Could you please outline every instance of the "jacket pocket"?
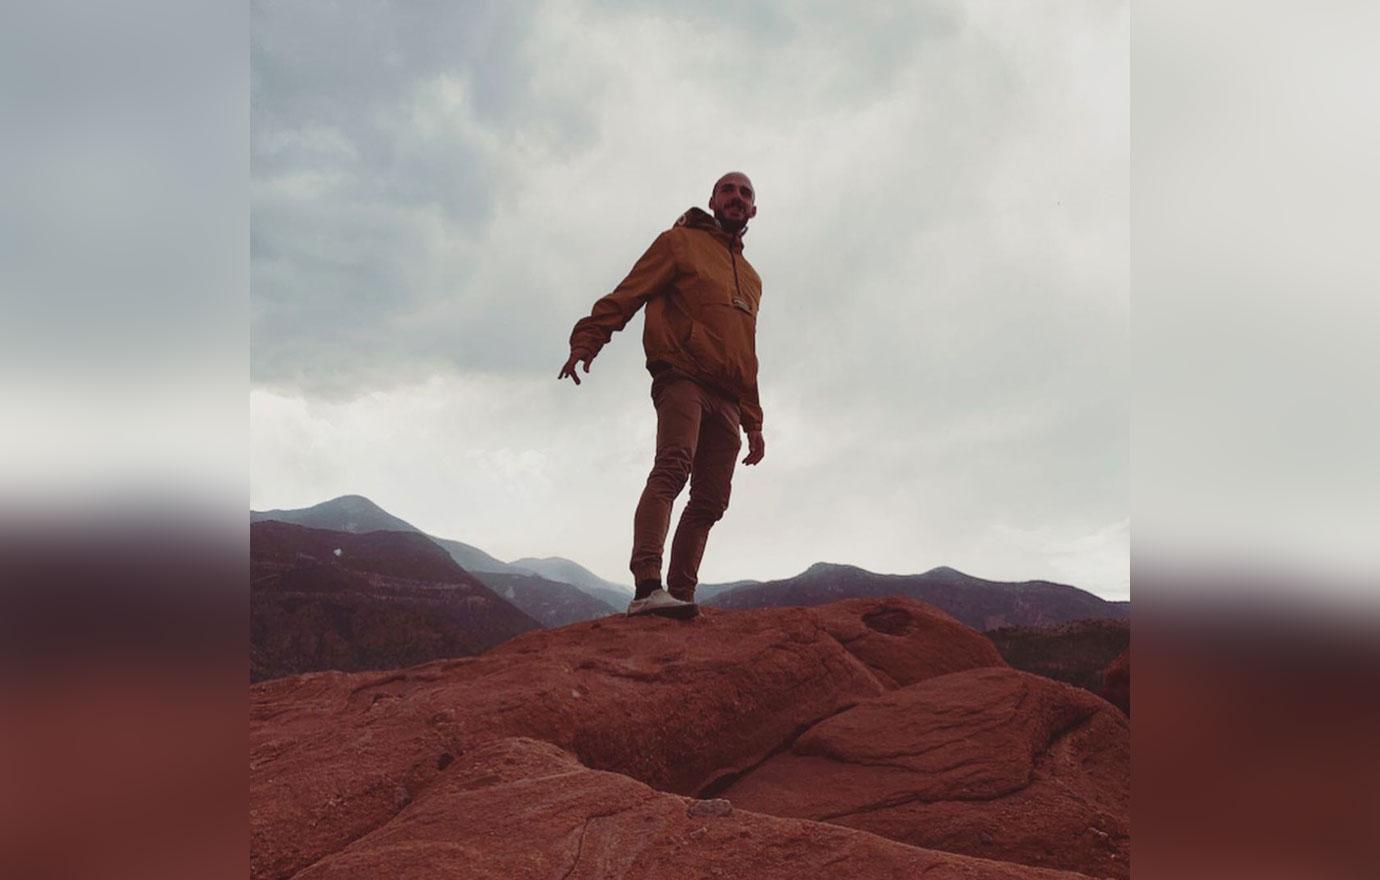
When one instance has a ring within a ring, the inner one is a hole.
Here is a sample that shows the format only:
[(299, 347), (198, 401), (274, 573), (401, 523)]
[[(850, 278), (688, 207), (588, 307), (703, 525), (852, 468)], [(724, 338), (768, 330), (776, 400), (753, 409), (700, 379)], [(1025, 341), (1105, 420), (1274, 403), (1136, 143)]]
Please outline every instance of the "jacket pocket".
[(723, 367), (724, 355), (722, 341), (707, 327), (698, 320), (692, 319), (685, 343), (686, 353), (704, 378), (721, 382), (723, 378)]
[(715, 303), (706, 310), (703, 320), (693, 319), (686, 346), (687, 352), (708, 379), (739, 394), (751, 386), (755, 379), (756, 371), (753, 318), (750, 313), (734, 305)]

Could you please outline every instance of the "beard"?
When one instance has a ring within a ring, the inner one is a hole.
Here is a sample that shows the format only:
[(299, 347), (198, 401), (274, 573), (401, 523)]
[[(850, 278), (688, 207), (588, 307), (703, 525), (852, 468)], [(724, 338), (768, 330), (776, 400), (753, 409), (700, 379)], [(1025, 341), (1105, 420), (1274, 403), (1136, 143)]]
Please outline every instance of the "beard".
[(723, 211), (719, 210), (714, 210), (714, 216), (721, 228), (730, 233), (735, 234), (739, 233), (747, 224), (747, 219), (744, 215), (742, 219), (727, 217)]

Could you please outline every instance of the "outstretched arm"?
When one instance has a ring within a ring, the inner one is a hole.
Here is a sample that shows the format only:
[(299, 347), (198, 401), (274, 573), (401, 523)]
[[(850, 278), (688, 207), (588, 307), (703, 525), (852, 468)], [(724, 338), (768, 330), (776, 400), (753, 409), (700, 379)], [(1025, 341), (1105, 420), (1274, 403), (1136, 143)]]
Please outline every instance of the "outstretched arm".
[(596, 301), (590, 315), (577, 322), (570, 336), (570, 356), (558, 376), (558, 380), (569, 376), (577, 385), (581, 382), (575, 373), (576, 362), (583, 362), (584, 372), (589, 373), (590, 363), (615, 332), (622, 329), (648, 300), (674, 280), (676, 269), (670, 231), (661, 234), (637, 262), (627, 277), (610, 293)]

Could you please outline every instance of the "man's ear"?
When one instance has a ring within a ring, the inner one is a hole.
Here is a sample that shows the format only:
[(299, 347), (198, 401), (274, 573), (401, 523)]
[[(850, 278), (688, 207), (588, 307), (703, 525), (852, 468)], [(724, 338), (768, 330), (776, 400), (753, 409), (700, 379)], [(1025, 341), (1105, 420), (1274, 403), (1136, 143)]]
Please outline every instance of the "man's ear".
[(757, 212), (757, 207), (755, 203), (751, 208), (748, 214), (748, 218), (750, 219), (755, 217)]

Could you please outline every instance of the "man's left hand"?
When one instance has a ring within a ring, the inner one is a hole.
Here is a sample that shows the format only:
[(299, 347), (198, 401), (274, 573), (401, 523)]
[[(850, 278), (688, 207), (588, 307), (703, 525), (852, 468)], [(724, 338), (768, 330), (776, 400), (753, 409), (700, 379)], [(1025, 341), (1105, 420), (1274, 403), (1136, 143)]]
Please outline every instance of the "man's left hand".
[(763, 459), (765, 454), (765, 444), (761, 430), (754, 431), (750, 429), (747, 433), (749, 448), (749, 454), (744, 458), (742, 463), (746, 465), (755, 465)]

